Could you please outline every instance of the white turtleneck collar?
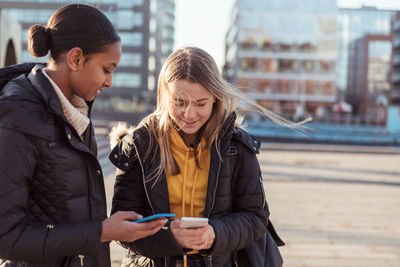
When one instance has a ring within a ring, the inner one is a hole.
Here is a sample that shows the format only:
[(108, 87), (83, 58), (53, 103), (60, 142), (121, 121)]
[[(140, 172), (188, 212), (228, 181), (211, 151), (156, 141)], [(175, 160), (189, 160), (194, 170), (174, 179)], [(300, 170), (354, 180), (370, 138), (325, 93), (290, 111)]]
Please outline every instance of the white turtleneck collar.
[(42, 68), (42, 72), (49, 81), (53, 87), (58, 97), (62, 107), (64, 115), (68, 121), (75, 129), (81, 138), (83, 134), (87, 128), (90, 122), (90, 120), (88, 117), (89, 108), (85, 100), (76, 95), (73, 95), (70, 101), (67, 99), (58, 86), (49, 76), (46, 72), (46, 68)]

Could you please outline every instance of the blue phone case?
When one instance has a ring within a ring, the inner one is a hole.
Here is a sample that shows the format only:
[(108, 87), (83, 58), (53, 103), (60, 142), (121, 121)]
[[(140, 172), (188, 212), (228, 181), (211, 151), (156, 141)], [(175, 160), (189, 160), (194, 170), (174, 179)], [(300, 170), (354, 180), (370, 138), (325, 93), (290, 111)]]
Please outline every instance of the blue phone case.
[(163, 218), (176, 217), (176, 214), (168, 213), (159, 213), (161, 214), (157, 214), (142, 218), (143, 219), (135, 220), (134, 222), (138, 223), (145, 222), (153, 220), (160, 218)]

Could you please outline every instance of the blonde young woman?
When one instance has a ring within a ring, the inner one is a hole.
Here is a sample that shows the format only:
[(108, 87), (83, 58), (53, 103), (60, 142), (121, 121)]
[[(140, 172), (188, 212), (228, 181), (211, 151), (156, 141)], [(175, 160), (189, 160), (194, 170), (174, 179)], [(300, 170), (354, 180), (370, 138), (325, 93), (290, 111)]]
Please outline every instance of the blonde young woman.
[[(235, 89), (221, 78), (217, 66), (211, 56), (200, 48), (188, 47), (176, 51), (170, 55), (163, 66), (159, 77), (157, 106), (155, 111), (143, 120), (136, 129), (117, 128), (111, 135), (116, 144), (110, 155), (110, 159), (118, 168), (113, 201), (112, 213), (122, 210), (133, 210), (145, 216), (169, 212), (176, 214), (176, 219), (171, 222), (168, 229), (161, 230), (154, 235), (132, 242), (121, 243), (130, 250), (124, 260), (125, 266), (231, 266), (235, 264), (242, 266), (252, 266), (256, 257), (260, 263), (265, 254), (251, 255), (249, 249), (266, 234), (269, 214), (265, 198), (259, 164), (256, 155), (259, 151), (260, 142), (252, 137), (239, 127), (235, 110), (238, 99), (244, 99)], [(179, 228), (181, 217), (205, 217), (209, 219), (207, 226), (193, 229)], [(270, 116), (269, 112), (253, 103), (261, 111)]]

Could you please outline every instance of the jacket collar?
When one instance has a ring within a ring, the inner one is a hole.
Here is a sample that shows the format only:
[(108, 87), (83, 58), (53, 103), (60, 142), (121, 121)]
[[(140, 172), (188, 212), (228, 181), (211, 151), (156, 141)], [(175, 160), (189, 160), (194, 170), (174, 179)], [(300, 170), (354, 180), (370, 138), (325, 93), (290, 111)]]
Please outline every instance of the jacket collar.
[(236, 110), (229, 115), (222, 128), (220, 134), (220, 141), (230, 139), (234, 130), (235, 123), (237, 116)]
[[(29, 74), (28, 79), (36, 90), (39, 93), (49, 109), (51, 109), (56, 114), (60, 116), (66, 120), (62, 108), (61, 104), (58, 97), (53, 88), (50, 82), (44, 75), (42, 72), (45, 65), (37, 64), (33, 68)], [(87, 105), (88, 103), (89, 111), (88, 115), (90, 119), (90, 116), (92, 107), (94, 101), (86, 101)]]
[(24, 64), (19, 64), (5, 67), (0, 69), (0, 90), (7, 83), (18, 76), (22, 74), (26, 74), (29, 73), (36, 64), (37, 63), (22, 63)]

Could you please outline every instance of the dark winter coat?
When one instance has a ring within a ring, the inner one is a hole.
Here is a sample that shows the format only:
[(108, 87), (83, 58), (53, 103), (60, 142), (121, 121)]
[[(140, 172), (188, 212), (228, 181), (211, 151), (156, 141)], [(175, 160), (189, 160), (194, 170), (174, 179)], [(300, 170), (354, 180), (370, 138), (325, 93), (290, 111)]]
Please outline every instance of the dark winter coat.
[(91, 123), (85, 133), (84, 143), (64, 116), (61, 105), (55, 92), (48, 80), (42, 73), (42, 65), (23, 64), (0, 70), (0, 221), (0, 266), (48, 267), (63, 266), (81, 266), (81, 257), (85, 266), (99, 267), (110, 266), (109, 244), (100, 242), (103, 221), (106, 217), (106, 205), (103, 178), (100, 165), (96, 157), (97, 151), (93, 128)]
[[(236, 116), (233, 112), (222, 132), (218, 145), (221, 151), (222, 161), (218, 155), (214, 144), (212, 146), (210, 168), (204, 216), (209, 218), (209, 222), (214, 229), (216, 237), (212, 249), (200, 252), (204, 255), (207, 266), (232, 266), (233, 260), (233, 253), (251, 245), (266, 233), (269, 214), (266, 203), (260, 169), (256, 155), (259, 151), (260, 143), (243, 130), (234, 128)], [(113, 200), (112, 213), (122, 210), (132, 210), (146, 216), (158, 213), (170, 212), (167, 182), (164, 175), (156, 184), (154, 180), (148, 181), (149, 174), (157, 167), (160, 161), (159, 147), (153, 145), (150, 159), (143, 160), (143, 156), (149, 145), (149, 136), (146, 128), (140, 128), (134, 132), (134, 138), (126, 134), (110, 154), (110, 159), (122, 172), (117, 175)], [(179, 256), (185, 253), (175, 240), (170, 230), (161, 230), (154, 235), (131, 243), (122, 244), (134, 252), (154, 260), (156, 266), (168, 266), (168, 262), (171, 256)], [(237, 168), (231, 168), (231, 162), (235, 162)]]

